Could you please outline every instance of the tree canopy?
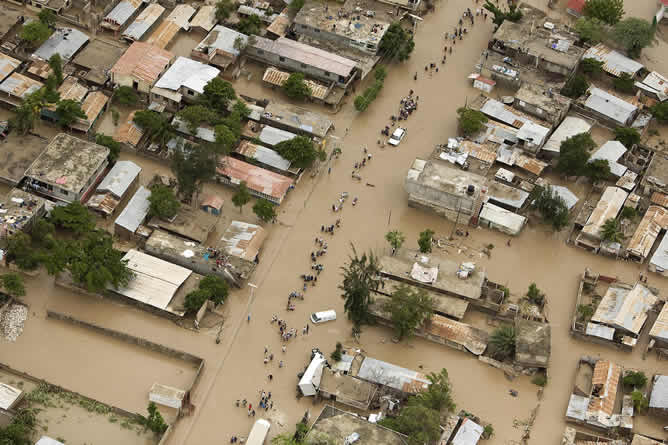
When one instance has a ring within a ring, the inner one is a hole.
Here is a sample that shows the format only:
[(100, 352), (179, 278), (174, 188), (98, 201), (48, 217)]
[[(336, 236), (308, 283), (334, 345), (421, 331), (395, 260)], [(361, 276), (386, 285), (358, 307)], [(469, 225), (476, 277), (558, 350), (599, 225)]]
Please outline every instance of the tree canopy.
[(581, 61), (580, 66), (580, 70), (584, 73), (593, 78), (597, 78), (603, 72), (603, 68), (604, 62), (593, 58), (586, 58)]
[(493, 15), (492, 22), (496, 25), (497, 29), (506, 19), (512, 22), (517, 22), (521, 19), (523, 15), (521, 11), (516, 4), (510, 4), (507, 10), (503, 10), (498, 6), (494, 4), (490, 0), (486, 0), (486, 3), (482, 6)]
[(641, 138), (640, 134), (635, 128), (620, 127), (615, 128), (615, 139), (623, 144), (627, 149), (631, 149), (636, 144), (640, 143)]
[(77, 241), (74, 248), (69, 252), (70, 256), (68, 263), (68, 268), (74, 281), (83, 286), (90, 292), (97, 292), (106, 288), (108, 283), (117, 288), (126, 286), (133, 277), (133, 273), (127, 266), (127, 260), (123, 260), (124, 253), (113, 248), (113, 242), (111, 237), (108, 233), (100, 231), (91, 231)]
[(55, 78), (56, 82), (59, 86), (63, 81), (63, 71), (62, 69), (63, 65), (61, 57), (59, 53), (54, 53), (49, 59), (48, 63), (52, 71), (52, 74)]
[(202, 95), (200, 95), (199, 99), (202, 104), (207, 106), (221, 115), (227, 112), (228, 103), (236, 99), (236, 94), (231, 84), (219, 77), (215, 77), (204, 86)]
[(51, 212), (50, 221), (56, 226), (73, 232), (76, 234), (82, 234), (91, 231), (95, 226), (95, 222), (94, 218), (85, 206), (78, 201), (75, 201), (64, 206), (56, 206)]
[(398, 230), (394, 230), (386, 233), (385, 238), (392, 247), (393, 249), (398, 250), (403, 244), (405, 240), (405, 235)]
[(622, 72), (619, 76), (614, 79), (613, 82), (615, 90), (628, 94), (632, 94), (634, 91), (634, 81), (632, 77), (626, 72)]
[(115, 89), (112, 97), (114, 101), (127, 106), (134, 105), (138, 102), (139, 98), (136, 92), (132, 87), (126, 86), (120, 86)]
[(341, 268), (343, 275), (343, 282), (339, 287), (343, 292), (342, 296), (345, 300), (344, 309), (347, 314), (349, 320), (351, 320), (357, 329), (362, 325), (370, 322), (369, 307), (373, 300), (371, 294), (372, 291), (376, 291), (382, 285), (382, 281), (379, 275), (379, 264), (378, 259), (371, 251), (367, 254), (358, 255), (355, 247), (351, 245), (352, 253), (349, 257), (347, 262)]
[(614, 25), (620, 21), (624, 14), (624, 0), (586, 0), (583, 10), (583, 14), (588, 17), (597, 19), (609, 25)]
[(306, 0), (295, 0), (289, 4), (289, 9), (291, 13), (295, 14), (301, 10), (304, 5), (305, 1)]
[(204, 105), (190, 105), (178, 112), (177, 116), (181, 119), (186, 122), (189, 131), (194, 135), (199, 127), (204, 123), (214, 124), (218, 119), (216, 111)]
[(219, 0), (216, 4), (215, 15), (216, 21), (220, 22), (224, 22), (231, 15), (235, 8), (234, 3), (230, 0)]
[(650, 45), (654, 40), (655, 36), (656, 26), (646, 20), (634, 17), (630, 17), (621, 21), (614, 26), (612, 32), (612, 37), (616, 43), (624, 48), (630, 57), (639, 57), (642, 49)]
[(169, 140), (173, 135), (174, 131), (171, 125), (166, 118), (166, 117), (159, 113), (149, 110), (142, 110), (135, 113), (133, 121), (143, 129), (148, 134), (151, 141), (163, 147), (164, 147)]
[(56, 108), (56, 121), (59, 126), (63, 128), (68, 127), (75, 122), (77, 118), (86, 119), (87, 117), (81, 107), (80, 103), (73, 100), (68, 99), (59, 102)]
[(529, 199), (532, 202), (532, 206), (538, 210), (545, 221), (551, 224), (554, 230), (560, 230), (568, 224), (569, 216), (569, 210), (564, 200), (555, 192), (553, 188), (549, 186), (545, 187), (536, 186), (532, 191)]
[(619, 220), (615, 218), (611, 218), (606, 220), (600, 230), (601, 239), (608, 242), (615, 243), (615, 242), (620, 243), (623, 239), (623, 234), (620, 229), (619, 224)]
[(259, 34), (261, 29), (262, 24), (261, 20), (259, 16), (255, 14), (251, 14), (250, 16), (243, 17), (239, 22), (237, 26), (237, 30), (241, 33), (249, 36)]
[(239, 185), (236, 192), (233, 196), (232, 201), (235, 206), (239, 207), (240, 213), (242, 212), (242, 208), (251, 200), (251, 195), (248, 189), (246, 182), (242, 181)]
[(421, 253), (430, 253), (432, 250), (432, 240), (435, 233), (432, 229), (426, 229), (419, 233), (418, 243), (419, 249)]
[(468, 108), (462, 107), (457, 109), (459, 128), (463, 135), (468, 136), (475, 134), (482, 130), (484, 122), (485, 123), (489, 120), (482, 112)]
[(500, 360), (508, 359), (514, 357), (516, 344), (516, 335), (515, 328), (509, 324), (498, 328), (491, 334), (489, 341), (489, 347), (492, 356)]
[(197, 289), (187, 294), (184, 303), (184, 307), (187, 313), (193, 313), (199, 310), (206, 300), (211, 300), (216, 305), (224, 303), (229, 293), (229, 287), (226, 281), (217, 276), (207, 276), (200, 281)]
[(432, 299), (423, 289), (415, 288), (410, 288), (404, 285), (400, 285), (392, 294), (389, 301), (384, 304), (383, 309), (389, 313), (397, 338), (401, 340), (406, 337), (412, 336), (416, 329), (422, 325), (424, 321), (428, 319), (432, 313), (434, 303)]
[(215, 176), (217, 163), (217, 154), (215, 148), (207, 144), (203, 144), (193, 147), (189, 144), (185, 144), (181, 149), (174, 150), (171, 160), (170, 167), (177, 179), (179, 192), (184, 198), (190, 198), (197, 188), (200, 183), (211, 179)]
[(12, 296), (16, 297), (20, 297), (25, 296), (26, 292), (24, 284), (23, 277), (16, 273), (7, 273), (0, 276), (0, 282), (6, 293)]
[(650, 111), (653, 117), (662, 122), (668, 122), (668, 101), (664, 101), (656, 104), (650, 107)]
[(20, 38), (26, 42), (32, 47), (36, 47), (40, 45), (51, 35), (52, 31), (49, 26), (40, 21), (32, 21), (29, 23), (24, 25), (20, 33)]
[(44, 24), (50, 27), (53, 27), (56, 23), (56, 16), (55, 14), (52, 10), (44, 8), (39, 12), (38, 17), (39, 21)]
[(150, 204), (149, 213), (152, 216), (156, 216), (159, 218), (168, 220), (174, 217), (177, 213), (180, 207), (180, 204), (171, 188), (161, 184), (156, 184), (151, 187), (151, 193), (148, 199)]
[(109, 148), (110, 152), (108, 158), (109, 162), (113, 162), (117, 160), (120, 154), (121, 147), (119, 142), (115, 140), (110, 136), (101, 133), (97, 133), (95, 140), (96, 144)]
[(586, 174), (587, 165), (590, 155), (589, 151), (596, 146), (589, 133), (580, 133), (563, 141), (560, 146), (560, 153), (556, 169), (563, 174), (570, 176), (581, 176)]
[(579, 74), (576, 74), (565, 84), (560, 93), (568, 97), (575, 99), (581, 96), (586, 93), (589, 87), (589, 84), (585, 77)]
[(253, 207), (253, 211), (256, 215), (260, 219), (265, 222), (269, 222), (273, 220), (276, 216), (276, 209), (274, 204), (265, 199), (258, 199)]
[(604, 22), (596, 18), (586, 17), (580, 17), (575, 24), (575, 29), (582, 40), (591, 44), (596, 44), (606, 40), (609, 32)]
[(291, 162), (291, 166), (299, 168), (307, 168), (311, 166), (316, 159), (324, 160), (326, 157), (324, 151), (317, 149), (314, 143), (309, 137), (301, 136), (296, 136), (295, 138), (285, 141), (280, 142), (275, 146), (275, 150), (283, 157)]
[(293, 99), (302, 100), (306, 99), (311, 96), (311, 91), (309, 86), (305, 82), (303, 73), (294, 72), (290, 74), (290, 75), (286, 81), (282, 86), (283, 90), (287, 96)]
[(379, 45), (379, 51), (390, 60), (395, 58), (401, 62), (407, 60), (415, 47), (415, 43), (412, 36), (408, 32), (404, 30), (399, 22), (393, 22), (388, 28), (386, 32), (383, 36)]

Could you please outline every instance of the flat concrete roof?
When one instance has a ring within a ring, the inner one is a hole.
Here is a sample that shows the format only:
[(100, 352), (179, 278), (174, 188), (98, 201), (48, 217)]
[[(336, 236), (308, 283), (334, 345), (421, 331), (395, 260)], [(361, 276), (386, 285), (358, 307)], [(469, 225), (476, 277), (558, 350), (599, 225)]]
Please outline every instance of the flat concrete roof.
[(43, 138), (29, 134), (22, 136), (15, 132), (11, 132), (5, 140), (0, 151), (0, 180), (13, 186), (18, 184), (25, 175), (26, 171), (45, 149), (49, 142)]
[(387, 296), (382, 298), (388, 298), (396, 289), (402, 285), (406, 286), (411, 289), (415, 290), (419, 289), (427, 293), (432, 299), (434, 303), (434, 312), (438, 313), (460, 320), (464, 317), (469, 305), (468, 301), (464, 299), (442, 294), (417, 287), (406, 283), (402, 283), (394, 281), (385, 282), (385, 285), (382, 289), (383, 294)]
[(198, 209), (182, 206), (173, 220), (167, 221), (154, 216), (149, 223), (149, 226), (161, 229), (168, 232), (196, 242), (203, 243), (207, 241), (209, 235), (213, 230), (220, 217)]
[(343, 444), (346, 438), (353, 433), (359, 434), (360, 438), (360, 444), (369, 445), (406, 445), (405, 436), (377, 424), (371, 423), (361, 417), (340, 410), (328, 405), (326, 405), (312, 426), (307, 435), (307, 442), (310, 437), (315, 437), (319, 434), (325, 434), (338, 444)]
[[(451, 167), (449, 163), (441, 161), (435, 161), (431, 160), (427, 161), (416, 159), (413, 167), (409, 172), (407, 179), (412, 180), (424, 186), (447, 193), (458, 196), (463, 196), (467, 194), (467, 189), (469, 185), (475, 186), (477, 194), (487, 183), (486, 179), (482, 176), (456, 168)], [(420, 164), (421, 170), (416, 168), (416, 164)]]
[(5, 230), (17, 231), (22, 230), (26, 223), (30, 221), (36, 214), (44, 209), (45, 203), (45, 199), (19, 189), (12, 189), (0, 204), (0, 224), (1, 236), (6, 235)]
[(287, 104), (271, 102), (265, 108), (262, 118), (268, 122), (289, 127), (322, 138), (324, 138), (334, 123), (324, 115), (298, 106)]
[(93, 39), (74, 57), (73, 63), (89, 70), (84, 79), (97, 84), (104, 84), (109, 77), (109, 72), (126, 50), (127, 48), (119, 43), (113, 43), (98, 39)]

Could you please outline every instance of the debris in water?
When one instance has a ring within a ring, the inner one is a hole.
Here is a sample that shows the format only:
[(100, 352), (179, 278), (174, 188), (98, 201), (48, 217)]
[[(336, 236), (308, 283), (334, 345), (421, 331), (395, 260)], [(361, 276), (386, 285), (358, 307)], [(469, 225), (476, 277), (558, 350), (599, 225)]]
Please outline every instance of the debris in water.
[(509, 389), (509, 394), (514, 397), (517, 397), (518, 395), (518, 391), (511, 389), (510, 391)]
[(2, 315), (0, 319), (0, 325), (4, 338), (9, 341), (14, 342), (22, 332), (24, 323), (28, 315), (28, 311), (27, 307), (19, 304), (12, 304)]

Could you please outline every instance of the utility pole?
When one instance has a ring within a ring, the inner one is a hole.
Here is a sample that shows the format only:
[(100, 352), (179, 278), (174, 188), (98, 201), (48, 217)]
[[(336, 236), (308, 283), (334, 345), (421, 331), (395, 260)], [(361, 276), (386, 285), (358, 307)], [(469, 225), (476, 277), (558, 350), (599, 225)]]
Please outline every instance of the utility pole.
[(449, 239), (449, 240), (453, 240), (454, 233), (458, 224), (458, 221), (461, 209), (461, 198), (459, 198), (458, 201), (458, 207), (457, 211), (456, 220), (451, 232)]
[[(248, 285), (251, 289), (251, 294), (249, 300), (248, 307), (249, 311), (248, 313), (248, 317), (250, 317), (250, 306), (252, 305), (254, 297), (254, 291), (258, 286), (252, 283), (247, 283)], [(220, 338), (222, 331), (224, 323), (224, 322), (225, 321), (221, 322), (220, 327), (215, 340), (216, 344), (220, 344)]]

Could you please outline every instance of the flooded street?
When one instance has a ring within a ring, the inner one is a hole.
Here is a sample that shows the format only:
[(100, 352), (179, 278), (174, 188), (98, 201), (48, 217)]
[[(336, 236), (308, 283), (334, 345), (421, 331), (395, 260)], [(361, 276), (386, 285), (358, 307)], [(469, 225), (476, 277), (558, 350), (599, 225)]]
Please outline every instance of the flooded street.
[[(340, 293), (340, 269), (350, 253), (352, 243), (359, 252), (373, 250), (382, 256), (389, 249), (383, 235), (396, 228), (406, 235), (405, 247), (416, 248), (418, 233), (430, 227), (439, 239), (450, 235), (453, 224), (440, 217), (409, 208), (404, 187), (405, 174), (415, 157), (428, 157), (436, 144), (443, 143), (457, 132), (456, 109), (479, 94), (467, 80), (489, 39), (494, 25), (478, 21), (441, 66), (444, 32), (452, 30), (465, 8), (476, 8), (473, 0), (443, 0), (436, 2), (436, 12), (425, 17), (417, 32), (415, 51), (407, 62), (388, 65), (388, 78), (377, 99), (363, 115), (353, 111), (351, 96), (336, 115), (318, 106), (307, 105), (332, 116), (343, 154), (313, 179), (307, 174), (279, 209), (278, 223), (271, 226), (252, 283), (259, 287), (252, 293), (250, 287), (233, 291), (222, 309), (225, 314), (221, 344), (215, 344), (216, 328), (193, 332), (130, 306), (78, 294), (54, 286), (52, 277), (27, 278), (30, 316), (16, 343), (0, 342), (0, 355), (9, 366), (130, 411), (145, 412), (149, 387), (155, 382), (180, 388), (189, 386), (195, 371), (190, 364), (88, 332), (83, 335), (76, 327), (45, 317), (47, 308), (205, 358), (204, 374), (191, 397), (196, 411), (176, 424), (168, 444), (226, 443), (232, 435), (247, 437), (254, 420), (267, 417), (272, 423), (271, 436), (290, 430), (307, 410), (316, 417), (323, 405), (314, 406), (312, 398), (296, 399), (297, 375), (308, 362), (312, 348), (318, 347), (328, 356), (338, 342), (364, 350), (369, 356), (426, 373), (448, 368), (457, 406), (494, 425), (495, 435), (487, 444), (518, 444), (523, 430), (516, 427), (530, 417), (531, 411), (541, 403), (529, 443), (558, 445), (565, 425), (564, 416), (579, 356), (588, 355), (606, 357), (628, 368), (641, 368), (648, 376), (668, 369), (651, 354), (643, 359), (646, 335), (632, 354), (572, 339), (568, 329), (583, 268), (633, 283), (645, 267), (592, 255), (563, 243), (567, 233), (554, 234), (549, 227), (530, 223), (508, 248), (506, 235), (484, 229), (470, 229), (471, 236), (457, 240), (460, 249), (448, 248), (438, 252), (456, 261), (473, 261), (487, 272), (489, 279), (508, 286), (514, 299), (524, 294), (532, 281), (547, 295), (547, 313), (552, 329), (552, 348), (549, 381), (540, 401), (529, 376), (508, 381), (501, 371), (478, 362), (472, 355), (417, 338), (394, 345), (390, 329), (364, 326), (359, 345), (351, 337), (351, 325), (346, 318)], [(327, 240), (329, 246), (316, 287), (310, 287), (294, 312), (285, 311), (286, 296), (303, 285), (298, 275), (310, 272), (310, 254), (321, 225), (332, 224), (340, 217), (343, 225)], [(411, 88), (420, 98), (418, 111), (407, 120), (407, 136), (398, 148), (377, 146), (380, 132)], [(256, 73), (250, 81), (243, 76), (234, 85), (239, 94), (288, 102), (282, 94), (264, 86)], [(235, 400), (245, 398), (256, 406), (261, 390), (272, 391), (273, 410), (257, 410), (257, 418), (248, 417), (245, 409), (234, 407)], [(169, 174), (168, 165), (123, 152), (120, 158), (134, 160), (143, 167), (142, 182), (146, 183), (153, 174)], [(274, 313), (300, 332), (296, 339), (290, 340), (283, 355), (276, 324), (269, 324)], [(311, 312), (336, 309), (337, 321), (312, 326), (308, 336), (300, 335)], [(655, 0), (628, 0), (627, 12), (645, 16), (653, 14)], [(362, 181), (351, 181), (352, 164), (361, 160), (365, 145), (374, 157), (361, 171)], [(359, 199), (357, 206), (346, 205), (341, 214), (330, 210), (341, 191)], [(640, 430), (659, 436), (662, 425), (648, 417), (635, 418)], [(651, 67), (668, 71), (663, 39), (644, 56), (655, 61), (663, 50), (663, 65)], [(205, 190), (219, 194), (229, 203), (233, 191), (217, 184), (206, 184)], [(666, 296), (668, 281), (651, 273), (648, 282)], [(265, 345), (277, 356), (272, 363), (262, 364)], [(252, 203), (244, 207), (242, 218), (253, 222)], [(479, 253), (483, 245), (495, 244), (490, 258)], [(436, 62), (441, 72), (426, 74), (424, 66)], [(179, 39), (176, 44), (183, 55), (191, 41)], [(115, 131), (108, 112), (102, 126), (111, 132)], [(532, 5), (545, 8), (546, 0), (529, 0)], [(485, 324), (485, 317), (474, 313), (475, 324)], [(516, 399), (508, 394), (509, 388), (519, 391)], [(584, 188), (576, 185), (572, 189), (580, 194)], [(285, 366), (279, 370), (278, 360), (284, 360)]]

